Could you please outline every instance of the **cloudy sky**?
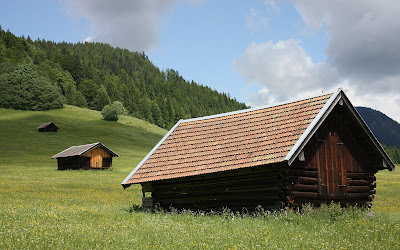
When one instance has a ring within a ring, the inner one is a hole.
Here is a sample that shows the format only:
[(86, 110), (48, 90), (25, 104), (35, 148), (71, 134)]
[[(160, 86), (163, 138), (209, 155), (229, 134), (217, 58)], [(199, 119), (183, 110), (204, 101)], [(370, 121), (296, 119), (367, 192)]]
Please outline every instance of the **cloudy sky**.
[(339, 87), (343, 89), (354, 105), (375, 108), (400, 122), (400, 34), (396, 18), (400, 11), (400, 2), (396, 0), (377, 1), (373, 0), (289, 0), (285, 1), (273, 0), (125, 0), (113, 1), (109, 0), (1, 0), (0, 25), (16, 34), (60, 42), (98, 41), (135, 51), (144, 51), (159, 69), (174, 68), (185, 78), (229, 94), (233, 97), (254, 107), (275, 104), (335, 91)]

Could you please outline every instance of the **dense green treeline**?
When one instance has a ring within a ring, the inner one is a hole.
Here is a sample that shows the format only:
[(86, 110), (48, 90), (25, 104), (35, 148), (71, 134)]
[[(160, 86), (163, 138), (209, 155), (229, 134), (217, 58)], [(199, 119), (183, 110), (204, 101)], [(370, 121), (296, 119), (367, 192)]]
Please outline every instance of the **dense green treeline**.
[(387, 146), (383, 144), (382, 145), (388, 155), (395, 164), (400, 164), (400, 149), (396, 147), (388, 146)]
[[(105, 106), (115, 101), (121, 101), (129, 114), (148, 121), (164, 128), (170, 128), (180, 119), (185, 119), (247, 108), (245, 104), (238, 102), (225, 93), (221, 93), (196, 83), (187, 81), (180, 76), (178, 71), (171, 69), (160, 71), (148, 58), (144, 53), (132, 52), (125, 49), (114, 48), (109, 45), (100, 43), (57, 43), (38, 39), (34, 41), (29, 37), (17, 37), (8, 31), (3, 31), (0, 26), (0, 69), (0, 77), (11, 87), (18, 81), (14, 80), (23, 67), (30, 75), (19, 78), (29, 79), (31, 75), (35, 85), (42, 83), (41, 92), (46, 94), (44, 99), (35, 95), (30, 99), (48, 102), (43, 109), (60, 108), (60, 102), (68, 104), (100, 110)], [(0, 107), (23, 109), (32, 109), (33, 105), (9, 103), (1, 97), (10, 95), (3, 90), (0, 94)], [(17, 96), (32, 96), (32, 87), (24, 86), (24, 81), (19, 80), (23, 90)], [(36, 110), (41, 109), (41, 105), (37, 105)], [(46, 95), (53, 92), (52, 96)]]

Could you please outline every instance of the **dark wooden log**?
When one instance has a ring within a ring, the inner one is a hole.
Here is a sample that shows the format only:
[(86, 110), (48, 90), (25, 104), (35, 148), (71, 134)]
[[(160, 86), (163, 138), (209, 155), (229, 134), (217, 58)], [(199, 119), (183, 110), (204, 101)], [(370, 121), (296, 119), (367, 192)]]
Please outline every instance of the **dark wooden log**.
[(253, 199), (247, 198), (241, 199), (239, 197), (235, 199), (227, 199), (219, 198), (221, 199), (195, 200), (190, 199), (186, 200), (155, 200), (155, 203), (160, 204), (161, 207), (165, 208), (171, 205), (176, 208), (180, 207), (184, 208), (205, 208), (210, 207), (208, 208), (215, 207), (232, 207), (255, 206), (260, 205), (265, 206), (269, 206), (276, 205), (280, 200), (275, 197), (263, 197), (263, 199)]
[(318, 173), (315, 169), (315, 171), (309, 170), (291, 169), (290, 168), (289, 173), (292, 175), (296, 176), (311, 177), (318, 177)]
[(294, 183), (305, 184), (316, 184), (318, 183), (318, 179), (317, 178), (309, 177), (303, 177), (291, 176), (288, 178), (294, 182)]
[(370, 192), (371, 189), (370, 186), (348, 186), (348, 192), (351, 193), (365, 193)]
[(198, 198), (207, 197), (215, 197), (224, 196), (228, 197), (233, 196), (238, 196), (240, 197), (245, 196), (249, 196), (253, 197), (254, 196), (275, 195), (282, 196), (283, 192), (279, 187), (268, 187), (266, 188), (240, 189), (236, 189), (232, 190), (228, 189), (212, 190), (193, 190), (186, 192), (161, 192), (161, 190), (153, 193), (153, 197), (161, 197), (162, 199), (166, 199), (172, 197), (200, 197)]
[(215, 178), (200, 180), (202, 179), (192, 180), (189, 178), (181, 178), (188, 180), (180, 181), (175, 183), (162, 181), (154, 183), (153, 186), (162, 189), (167, 188), (172, 186), (175, 188), (200, 185), (202, 186), (206, 185), (210, 186), (211, 185), (226, 184), (227, 182), (236, 183), (239, 185), (244, 182), (250, 182), (248, 181), (255, 182), (255, 181), (262, 182), (277, 182), (281, 181), (282, 176), (277, 173), (275, 174), (265, 173), (263, 174), (253, 175), (239, 176), (235, 176), (220, 178)]
[(372, 189), (368, 192), (371, 194), (376, 194), (376, 190), (374, 189)]
[(372, 201), (374, 199), (373, 195), (370, 195), (368, 191), (367, 193), (348, 193), (347, 197), (350, 199), (359, 200), (365, 200)]
[(372, 178), (372, 176), (375, 176), (371, 173), (361, 173), (357, 172), (357, 173), (352, 172), (348, 172), (347, 175), (348, 178), (360, 179), (365, 178)]
[(281, 168), (272, 166), (259, 166), (261, 167), (246, 168), (227, 171), (223, 171), (214, 173), (198, 175), (182, 178), (162, 180), (157, 182), (160, 185), (168, 185), (172, 184), (176, 185), (184, 183), (189, 183), (202, 182), (206, 180), (212, 182), (210, 181), (215, 181), (226, 180), (227, 178), (232, 179), (245, 179), (249, 178), (251, 179), (257, 176), (265, 175), (268, 176), (278, 176), (281, 172)]
[(237, 190), (246, 190), (264, 188), (269, 188), (265, 190), (272, 189), (282, 188), (282, 184), (276, 180), (270, 181), (264, 180), (260, 180), (237, 182), (233, 182), (230, 180), (226, 180), (226, 183), (210, 184), (207, 182), (202, 183), (198, 183), (191, 185), (180, 185), (177, 187), (173, 185), (167, 186), (162, 186), (155, 184), (152, 186), (153, 190), (153, 193), (160, 195), (164, 194), (187, 193), (208, 193), (216, 191)]
[(292, 194), (293, 199), (296, 201), (298, 199), (302, 200), (305, 199), (315, 199), (319, 197), (318, 193), (314, 192), (303, 192), (293, 191)]
[(318, 192), (318, 185), (310, 185), (298, 184), (294, 184), (290, 186), (289, 191), (289, 192), (294, 191), (311, 192)]
[(370, 186), (371, 182), (370, 181), (362, 180), (348, 180), (348, 185), (351, 186)]
[(281, 193), (280, 195), (279, 193), (273, 194), (251, 193), (239, 195), (235, 194), (229, 194), (219, 193), (221, 194), (207, 195), (180, 195), (172, 196), (174, 195), (166, 196), (153, 196), (154, 199), (161, 202), (174, 202), (179, 203), (190, 202), (213, 201), (211, 200), (230, 201), (237, 201), (256, 200), (261, 201), (276, 200), (280, 200)]

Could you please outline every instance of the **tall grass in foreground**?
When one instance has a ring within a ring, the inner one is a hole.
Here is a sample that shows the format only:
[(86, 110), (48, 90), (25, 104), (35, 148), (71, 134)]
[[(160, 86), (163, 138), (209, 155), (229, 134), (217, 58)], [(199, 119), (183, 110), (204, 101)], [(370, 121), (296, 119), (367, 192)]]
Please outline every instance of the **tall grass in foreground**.
[(19, 206), (11, 209), (1, 206), (0, 248), (37, 248), (46, 249), (50, 248), (85, 249), (101, 248), (116, 249), (148, 249), (152, 248), (173, 249), (183, 248), (188, 249), (204, 248), (225, 249), (252, 249), (256, 248), (269, 249), (273, 248), (288, 249), (320, 249), (392, 249), (399, 248), (400, 230), (400, 222), (398, 216), (392, 216), (355, 209), (342, 210), (335, 205), (318, 209), (309, 208), (303, 213), (282, 211), (273, 213), (259, 213), (255, 215), (237, 214), (226, 211), (221, 214), (207, 215), (196, 213), (157, 213), (129, 212), (126, 207), (98, 206), (62, 206), (54, 204), (38, 204), (34, 207)]
[[(377, 174), (377, 194), (371, 211), (351, 208), (344, 211), (335, 205), (320, 209), (306, 208), (302, 214), (291, 210), (271, 213), (260, 210), (255, 214), (237, 214), (227, 210), (220, 214), (182, 213), (146, 213), (135, 210), (141, 203), (141, 189), (137, 184), (124, 191), (120, 184), (133, 168), (158, 141), (165, 132), (140, 121), (125, 117), (116, 123), (103, 121), (99, 112), (69, 107), (64, 109), (45, 112), (16, 111), (0, 109), (0, 249), (150, 249), (154, 248), (169, 249), (255, 249), (304, 249), (393, 249), (400, 248), (400, 171), (393, 172), (383, 171)], [(57, 171), (57, 163), (49, 157), (69, 146), (100, 141), (122, 156), (113, 160), (113, 169), (105, 171)], [(35, 128), (43, 122), (54, 121), (60, 129), (58, 133), (50, 134), (37, 133)]]

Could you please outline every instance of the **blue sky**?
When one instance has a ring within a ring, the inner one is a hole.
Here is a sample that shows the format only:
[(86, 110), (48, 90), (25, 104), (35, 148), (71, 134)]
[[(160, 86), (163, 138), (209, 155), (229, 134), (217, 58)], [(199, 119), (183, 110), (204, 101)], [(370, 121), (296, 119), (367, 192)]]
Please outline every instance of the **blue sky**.
[(377, 109), (400, 122), (400, 33), (397, 26), (397, 17), (400, 12), (400, 2), (393, 0), (380, 1), (368, 0), (342, 1), (338, 0), (288, 0), (284, 1), (264, 0), (217, 0), (121, 0), (117, 1), (101, 0), (40, 0), (36, 1), (20, 0), (1, 0), (0, 25), (17, 35), (29, 36), (33, 39), (42, 38), (47, 40), (72, 42), (97, 41), (132, 50), (144, 51), (159, 69), (174, 68), (185, 78), (229, 94), (233, 97), (252, 106), (272, 105), (333, 91), (339, 87), (343, 88), (353, 104)]

